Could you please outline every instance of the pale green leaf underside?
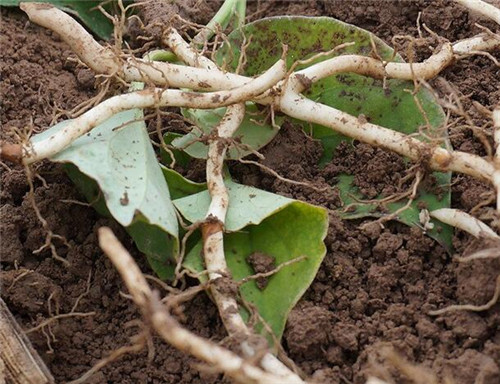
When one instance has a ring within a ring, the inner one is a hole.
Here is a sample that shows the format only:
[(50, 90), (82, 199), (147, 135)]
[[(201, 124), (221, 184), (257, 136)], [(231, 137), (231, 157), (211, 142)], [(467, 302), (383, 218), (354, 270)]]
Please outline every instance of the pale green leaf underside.
[[(229, 197), (229, 203), (225, 227), (226, 231), (231, 232), (239, 231), (250, 224), (257, 224), (267, 217), (275, 213), (294, 201), (291, 199), (251, 187), (235, 183), (227, 179), (226, 184), (228, 189)], [(186, 219), (193, 223), (204, 219), (210, 203), (210, 197), (208, 191), (204, 191), (183, 198), (174, 200), (173, 203)]]
[[(74, 164), (81, 172), (97, 182), (110, 213), (120, 224), (127, 228), (136, 241), (141, 250), (159, 261), (164, 262), (168, 256), (176, 253), (178, 248), (178, 226), (177, 219), (166, 182), (157, 160), (144, 124), (142, 111), (137, 109), (122, 112), (105, 121), (90, 132), (74, 141), (69, 147), (54, 156), (51, 160)], [(33, 141), (41, 140), (64, 127), (70, 121), (65, 121), (40, 134), (33, 137)], [(157, 235), (154, 240), (146, 228), (154, 229), (150, 226), (156, 227), (155, 232), (162, 233), (163, 240), (158, 245)]]
[[(279, 126), (283, 121), (282, 117), (278, 118), (275, 126), (268, 123), (269, 117), (269, 112), (266, 110), (259, 110), (255, 104), (251, 103), (247, 103), (246, 108), (246, 114), (242, 123), (233, 136), (237, 141), (231, 144), (227, 153), (227, 158), (232, 159), (238, 159), (246, 156), (252, 153), (252, 150), (258, 150), (270, 142), (278, 132)], [(195, 123), (198, 129), (194, 129), (189, 133), (173, 140), (172, 145), (177, 148), (182, 149), (191, 156), (195, 158), (207, 158), (208, 150), (208, 146), (200, 141), (195, 141), (202, 135), (208, 135), (217, 125), (221, 120), (224, 115), (226, 108), (218, 108), (212, 110), (190, 109), (182, 109), (183, 115)]]

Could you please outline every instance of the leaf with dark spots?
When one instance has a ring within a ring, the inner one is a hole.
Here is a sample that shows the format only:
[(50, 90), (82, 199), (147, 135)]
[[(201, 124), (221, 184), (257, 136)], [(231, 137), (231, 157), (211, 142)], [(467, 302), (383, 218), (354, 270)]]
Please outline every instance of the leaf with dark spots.
[[(288, 68), (299, 59), (306, 59), (317, 53), (329, 51), (341, 44), (352, 42), (355, 44), (316, 59), (313, 64), (339, 55), (350, 54), (372, 56), (374, 49), (377, 55), (384, 60), (401, 62), (402, 58), (380, 39), (367, 31), (331, 18), (322, 17), (314, 18), (297, 16), (262, 19), (247, 25), (241, 30), (235, 30), (228, 37), (229, 44), (224, 45), (218, 52), (216, 56), (219, 62), (226, 61), (231, 69), (235, 69), (240, 57), (240, 45), (234, 43), (242, 40), (242, 34), (252, 37), (251, 42), (246, 49), (247, 63), (244, 69), (244, 75), (254, 76), (266, 70), (280, 58), (282, 44), (288, 45), (287, 64)], [(421, 129), (427, 135), (446, 142), (446, 131), (440, 128), (445, 124), (445, 115), (431, 93), (422, 88), (414, 95), (410, 92), (414, 87), (413, 82), (390, 79), (381, 80), (349, 73), (343, 73), (320, 80), (310, 85), (306, 84), (305, 96), (313, 100), (346, 112), (353, 116), (360, 116), (360, 120), (417, 136)], [(440, 200), (433, 193), (420, 189), (417, 198), (405, 212), (397, 217), (401, 222), (414, 226), (419, 226), (419, 204), (425, 201), (430, 209), (450, 207), (450, 173), (435, 173), (435, 186), (445, 191)], [(339, 174), (336, 183), (340, 190), (345, 206), (356, 204), (356, 212), (341, 212), (345, 218), (382, 215), (376, 204), (360, 204), (359, 200), (367, 200), (356, 185), (354, 178), (344, 178), (345, 174)], [(331, 162), (334, 158), (341, 143), (352, 143), (352, 140), (325, 127), (312, 124), (312, 135), (323, 143), (324, 152), (319, 165), (324, 166)], [(432, 219), (435, 229), (429, 229), (427, 233), (451, 249), (451, 229)], [(387, 213), (393, 212), (406, 204), (405, 200), (387, 207)], [(301, 124), (306, 131), (310, 132), (311, 127), (309, 123), (293, 120), (297, 124)], [(298, 70), (312, 63), (297, 66)]]
[(123, 205), (127, 205), (129, 204), (128, 193), (125, 191), (123, 195), (120, 199), (120, 204)]

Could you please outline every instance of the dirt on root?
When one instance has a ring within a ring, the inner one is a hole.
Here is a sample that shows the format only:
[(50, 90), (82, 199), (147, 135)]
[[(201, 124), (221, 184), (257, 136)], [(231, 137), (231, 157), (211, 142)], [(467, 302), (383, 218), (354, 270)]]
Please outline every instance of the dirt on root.
[[(263, 163), (288, 178), (313, 184), (315, 189), (286, 183), (251, 165), (231, 164), (234, 176), (243, 183), (324, 206), (330, 210), (330, 224), (326, 241), (327, 255), (314, 282), (290, 315), (282, 343), (286, 351), (304, 373), (321, 383), (363, 383), (369, 374), (392, 376), (396, 383), (411, 382), (396, 369), (386, 347), (394, 348), (398, 355), (441, 377), (448, 377), (458, 384), (484, 383), (493, 384), (500, 382), (500, 303), (483, 312), (458, 312), (432, 317), (428, 311), (459, 303), (484, 304), (492, 297), (500, 270), (500, 258), (458, 264), (437, 243), (416, 229), (392, 222), (383, 227), (369, 220), (343, 221), (332, 211), (342, 205), (337, 190), (321, 191), (341, 171), (350, 171), (367, 198), (379, 193), (391, 193), (406, 165), (398, 156), (361, 144), (344, 148), (344, 157), (321, 170), (317, 165), (322, 146), (289, 123), (263, 152), (266, 158)], [(147, 273), (152, 273), (123, 230), (111, 220), (100, 218), (92, 208), (76, 203), (82, 200), (58, 164), (43, 163), (36, 168), (45, 181), (35, 178), (35, 199), (52, 232), (65, 236), (69, 246), (55, 239), (57, 253), (70, 262), (69, 267), (54, 259), (48, 249), (32, 254), (44, 244), (46, 234), (31, 206), (23, 168), (1, 169), (0, 222), (1, 294), (59, 383), (74, 380), (115, 349), (132, 343), (133, 336), (145, 331), (134, 305), (121, 292), (125, 291), (118, 275), (97, 246), (96, 229), (104, 225), (111, 226)], [(73, 55), (55, 34), (28, 23), (22, 12), (2, 9), (0, 29), (0, 56), (1, 138), (9, 137), (13, 128), (42, 130), (57, 116), (58, 108), (69, 110), (95, 94), (93, 79), (89, 72), (66, 58)], [(479, 33), (476, 22), (495, 30), (493, 23), (476, 17), (449, 1), (379, 1), (249, 1), (249, 19), (281, 14), (332, 16), (372, 31), (389, 43), (395, 35), (418, 36), (417, 17), (436, 33), (452, 41)], [(194, 360), (154, 339), (154, 352), (146, 347), (136, 354), (129, 354), (112, 363), (89, 379), (88, 383), (223, 383), (223, 377), (195, 364)], [(500, 79), (498, 67), (486, 57), (479, 56), (458, 62), (442, 73), (442, 80), (433, 84), (442, 92), (451, 89), (463, 96), (463, 109), (469, 113), (477, 126), (486, 126), (488, 120), (472, 107), (475, 100), (491, 110), (500, 100)], [(465, 176), (454, 176), (452, 187), (452, 206), (475, 214), (494, 227), (499, 227), (492, 203), (484, 204), (493, 195), (490, 187)], [(182, 306), (184, 325), (201, 336), (220, 341), (226, 336), (215, 307), (202, 293)], [(451, 127), (450, 138), (455, 148), (485, 156), (488, 152), (477, 133), (459, 123)], [(463, 256), (493, 245), (456, 231), (454, 239), (455, 253)], [(207, 22), (219, 2), (191, 2), (204, 11), (198, 20), (193, 12), (185, 15), (195, 22)], [(53, 321), (49, 327), (28, 331), (51, 316), (73, 312), (73, 316)], [(266, 257), (256, 257), (255, 268), (264, 271), (274, 267)], [(401, 38), (394, 43), (404, 56), (409, 42)], [(425, 47), (418, 51), (418, 60), (429, 54)]]

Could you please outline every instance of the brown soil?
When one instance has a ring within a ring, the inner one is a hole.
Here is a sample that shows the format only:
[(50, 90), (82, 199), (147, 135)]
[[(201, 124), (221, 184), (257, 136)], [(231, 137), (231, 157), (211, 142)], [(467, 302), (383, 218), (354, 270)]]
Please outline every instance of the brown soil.
[[(397, 223), (390, 223), (383, 228), (375, 224), (360, 226), (370, 221), (342, 221), (332, 211), (326, 242), (328, 253), (314, 282), (290, 316), (283, 340), (285, 349), (301, 370), (319, 382), (336, 383), (362, 383), (370, 372), (380, 372), (391, 365), (381, 356), (382, 346), (391, 345), (404, 357), (460, 384), (481, 383), (493, 384), (500, 382), (500, 303), (482, 313), (460, 312), (434, 317), (427, 315), (430, 310), (457, 303), (484, 304), (493, 296), (496, 277), (500, 274), (500, 260), (480, 260), (465, 264), (454, 263), (442, 248), (419, 231)], [(90, 208), (73, 202), (82, 200), (58, 165), (43, 163), (36, 168), (47, 184), (35, 178), (35, 199), (50, 228), (67, 239), (69, 247), (55, 239), (57, 252), (71, 263), (69, 267), (53, 259), (49, 249), (33, 254), (45, 242), (45, 234), (28, 199), (28, 187), (23, 170), (19, 166), (3, 172), (0, 197), (1, 273), (1, 295), (24, 329), (28, 330), (54, 314), (95, 312), (87, 317), (76, 316), (54, 321), (49, 328), (28, 333), (29, 337), (59, 383), (77, 378), (112, 351), (131, 342), (130, 338), (142, 331), (138, 321), (140, 316), (130, 301), (119, 294), (124, 288), (117, 274), (97, 246), (96, 229), (103, 225), (111, 226), (137, 258), (143, 271), (151, 272), (124, 232), (110, 220), (101, 218)], [(2, 10), (0, 29), (0, 61), (2, 76), (0, 81), (2, 138), (7, 137), (14, 127), (21, 130), (32, 122), (36, 130), (45, 127), (53, 120), (55, 108), (71, 109), (94, 94), (93, 82), (88, 72), (67, 59), (72, 53), (53, 33), (29, 24), (20, 12)], [(475, 21), (494, 29), (493, 23), (477, 19), (449, 1), (398, 1), (388, 2), (372, 1), (281, 1), (249, 2), (251, 18), (282, 14), (298, 14), (332, 16), (370, 30), (388, 42), (397, 34), (417, 36), (416, 21), (419, 10), (423, 22), (438, 34), (453, 41), (479, 32)], [(311, 182), (320, 187), (331, 181), (340, 170), (354, 173), (367, 198), (381, 192), (392, 193), (396, 173), (405, 169), (400, 157), (361, 144), (356, 148), (363, 155), (357, 159), (347, 148), (344, 159), (319, 170), (316, 164), (321, 152), (320, 146), (289, 123), (263, 152), (266, 157), (265, 165), (292, 179)], [(90, 379), (88, 383), (221, 383), (223, 378), (193, 364), (194, 360), (155, 339), (154, 354), (148, 355), (147, 347), (137, 354), (130, 354), (109, 365)], [(458, 63), (443, 72), (443, 77), (458, 93), (471, 96), (463, 101), (465, 110), (470, 112), (478, 127), (488, 121), (473, 109), (471, 101), (478, 101), (490, 110), (500, 99), (500, 80), (497, 67), (487, 58), (478, 56)], [(284, 183), (251, 166), (232, 165), (233, 172), (241, 182), (334, 209), (341, 204), (337, 192), (326, 193)], [(464, 176), (454, 176), (452, 190), (453, 206), (474, 213), (498, 229), (492, 205), (476, 207), (492, 194), (489, 187)], [(205, 337), (222, 341), (225, 333), (216, 309), (206, 295), (201, 294), (183, 306), (186, 327)], [(450, 133), (455, 148), (483, 155), (487, 153), (480, 141), (469, 129), (457, 128)], [(457, 231), (453, 240), (457, 254), (466, 255), (490, 245)], [(265, 255), (256, 255), (253, 261), (256, 272), (272, 269), (274, 262)], [(196, 20), (191, 10), (185, 14), (194, 21), (205, 22), (216, 8), (217, 1), (203, 7), (203, 20)], [(397, 383), (410, 382), (389, 368)], [(407, 44), (399, 39), (396, 45), (404, 55)], [(363, 173), (364, 164), (372, 164), (370, 172)], [(443, 91), (443, 81), (434, 85)]]

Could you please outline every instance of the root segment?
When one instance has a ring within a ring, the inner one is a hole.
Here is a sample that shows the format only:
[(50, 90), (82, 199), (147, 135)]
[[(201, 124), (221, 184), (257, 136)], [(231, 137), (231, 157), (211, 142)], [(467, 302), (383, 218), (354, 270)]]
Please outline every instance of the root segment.
[(266, 372), (225, 349), (184, 329), (166, 310), (159, 299), (156, 293), (151, 290), (137, 265), (131, 256), (117, 239), (109, 228), (102, 226), (99, 230), (99, 244), (120, 274), (133, 298), (134, 302), (139, 308), (143, 316), (151, 325), (161, 338), (178, 349), (198, 358), (240, 383), (272, 384), (288, 384), (303, 383), (303, 380), (292, 380), (288, 377), (277, 376)]

